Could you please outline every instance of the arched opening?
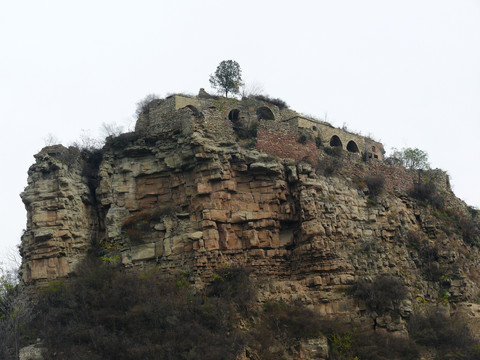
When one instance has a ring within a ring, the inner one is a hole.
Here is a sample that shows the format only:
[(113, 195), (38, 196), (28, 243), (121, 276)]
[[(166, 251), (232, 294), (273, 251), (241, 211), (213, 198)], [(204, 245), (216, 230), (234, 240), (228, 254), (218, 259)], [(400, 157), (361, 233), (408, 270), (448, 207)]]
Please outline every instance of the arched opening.
[(204, 115), (194, 106), (192, 105), (188, 105), (184, 107), (187, 108), (192, 111), (195, 117), (200, 117)]
[(238, 109), (234, 109), (230, 111), (228, 115), (228, 119), (232, 121), (238, 121), (239, 119), (239, 115), (240, 111)]
[(340, 139), (337, 135), (333, 135), (330, 141), (330, 146), (335, 147), (343, 147), (342, 143)]
[(347, 151), (354, 153), (358, 153), (359, 151), (359, 149), (356, 143), (352, 140), (348, 142), (347, 147)]
[(261, 107), (256, 111), (259, 120), (275, 120), (273, 112), (267, 107)]

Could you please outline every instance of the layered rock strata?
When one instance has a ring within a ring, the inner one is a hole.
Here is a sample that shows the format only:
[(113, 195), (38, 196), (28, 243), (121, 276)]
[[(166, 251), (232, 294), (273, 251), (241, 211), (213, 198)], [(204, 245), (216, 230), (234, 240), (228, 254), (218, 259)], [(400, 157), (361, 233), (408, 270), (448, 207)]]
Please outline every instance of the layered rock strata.
[[(408, 286), (409, 296), (402, 306), (402, 313), (406, 318), (416, 301), (438, 301), (440, 290), (447, 290), (449, 302), (473, 303), (478, 291), (478, 251), (463, 240), (461, 235), (445, 227), (429, 206), (412, 199), (395, 179), (399, 173), (411, 182), (418, 174), (407, 174), (404, 169), (364, 162), (356, 154), (346, 155), (344, 167), (335, 175), (325, 176), (317, 162), (295, 161), (262, 153), (242, 146), (237, 142), (234, 128), (228, 118), (212, 117), (185, 107), (148, 130), (109, 138), (102, 151), (91, 152), (58, 146), (44, 148), (36, 157), (36, 163), (30, 168), (28, 184), (22, 197), (28, 212), (27, 229), (22, 239), (22, 276), (25, 284), (35, 284), (70, 275), (88, 250), (95, 251), (107, 261), (120, 263), (132, 271), (142, 272), (154, 267), (171, 272), (182, 270), (199, 286), (210, 281), (219, 266), (243, 265), (249, 267), (261, 283), (261, 299), (299, 300), (314, 307), (323, 314), (341, 316), (352, 322), (368, 310), (346, 292), (358, 278), (374, 279), (379, 274), (393, 274)], [(431, 243), (436, 255), (429, 265), (443, 273), (439, 279), (432, 279), (419, 249), (407, 239), (414, 232), (421, 241)], [(374, 198), (357, 177), (379, 172), (383, 167), (387, 185), (383, 193)], [(394, 330), (403, 330), (403, 320), (375, 316), (369, 320), (373, 326)], [(444, 196), (459, 209), (465, 210), (465, 205), (454, 197), (446, 184), (441, 183)], [(223, 134), (220, 138), (212, 135), (212, 129)]]

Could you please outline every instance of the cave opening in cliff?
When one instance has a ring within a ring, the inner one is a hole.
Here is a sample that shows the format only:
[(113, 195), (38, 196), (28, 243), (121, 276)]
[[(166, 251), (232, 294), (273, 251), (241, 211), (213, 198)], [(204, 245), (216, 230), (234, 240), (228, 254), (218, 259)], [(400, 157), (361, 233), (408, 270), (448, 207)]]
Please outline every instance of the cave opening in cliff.
[(333, 147), (343, 147), (343, 145), (340, 139), (337, 135), (333, 135), (330, 141), (330, 146)]
[(348, 142), (347, 146), (347, 150), (350, 152), (355, 153), (359, 153), (359, 149), (356, 143), (352, 140)]

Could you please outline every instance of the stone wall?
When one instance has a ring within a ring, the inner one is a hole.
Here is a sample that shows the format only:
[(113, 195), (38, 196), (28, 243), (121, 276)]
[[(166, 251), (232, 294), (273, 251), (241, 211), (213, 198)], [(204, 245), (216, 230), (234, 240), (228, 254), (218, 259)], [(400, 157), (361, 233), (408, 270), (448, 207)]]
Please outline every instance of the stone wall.
[(361, 155), (365, 154), (365, 157), (374, 159), (383, 160), (383, 154), (384, 152), (382, 144), (371, 139), (345, 130), (333, 127), (332, 124), (298, 115), (283, 121), (290, 124), (293, 128), (308, 129), (317, 137), (320, 139), (323, 146), (332, 146), (332, 139), (334, 136), (338, 137), (339, 143), (333, 146), (341, 146), (341, 148), (347, 151)]

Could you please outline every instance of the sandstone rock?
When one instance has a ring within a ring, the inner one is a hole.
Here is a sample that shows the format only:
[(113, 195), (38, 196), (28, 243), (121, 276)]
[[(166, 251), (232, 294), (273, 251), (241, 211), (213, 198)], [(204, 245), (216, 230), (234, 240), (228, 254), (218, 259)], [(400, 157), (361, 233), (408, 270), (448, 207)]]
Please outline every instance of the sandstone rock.
[[(159, 108), (140, 116), (137, 133), (119, 146), (107, 145), (102, 151), (102, 160), (96, 169), (89, 158), (63, 147), (42, 149), (29, 171), (28, 185), (21, 195), (27, 210), (27, 227), (22, 239), (22, 279), (28, 285), (44, 282), (71, 274), (93, 243), (105, 246), (105, 253), (113, 249), (124, 265), (133, 270), (153, 266), (169, 272), (179, 268), (189, 268), (198, 288), (210, 281), (217, 267), (225, 264), (247, 266), (255, 277), (273, 280), (277, 286), (263, 292), (261, 301), (272, 299), (290, 301), (297, 299), (312, 305), (322, 314), (336, 316), (345, 315), (371, 323), (369, 310), (360, 304), (355, 305), (347, 290), (359, 277), (372, 279), (381, 274), (393, 274), (403, 281), (408, 289), (408, 299), (400, 305), (400, 314), (406, 319), (412, 311), (415, 294), (422, 294), (424, 302), (436, 302), (440, 285), (426, 278), (425, 271), (449, 269), (442, 280), (451, 295), (451, 301), (473, 303), (479, 290), (478, 282), (480, 265), (478, 249), (466, 245), (455, 230), (446, 235), (441, 219), (431, 215), (429, 208), (408, 197), (407, 192), (417, 175), (377, 162), (362, 163), (359, 158), (343, 157), (343, 168), (334, 176), (319, 175), (307, 161), (282, 159), (285, 154), (277, 152), (274, 156), (241, 147), (226, 108), (220, 111), (207, 99), (183, 99), (166, 100), (169, 109)], [(384, 171), (387, 190), (374, 205), (354, 181), (370, 174)], [(433, 259), (426, 265), (421, 251), (407, 241), (409, 231), (419, 234), (419, 245), (430, 237)], [(403, 325), (392, 318), (378, 318), (378, 326), (393, 331), (403, 331)], [(262, 140), (265, 152), (276, 145), (267, 143), (268, 127), (264, 121), (257, 140)], [(258, 121), (256, 112), (245, 105), (243, 117)], [(467, 209), (458, 199), (448, 195), (449, 202), (459, 209)], [(300, 147), (295, 132), (292, 147)], [(313, 146), (319, 158), (327, 156)], [(283, 116), (279, 109), (274, 109), (276, 118)], [(278, 124), (280, 130), (291, 131)]]
[(42, 360), (44, 359), (43, 354), (45, 351), (40, 342), (39, 344), (35, 344), (24, 347), (19, 350), (19, 360)]
[(329, 356), (328, 341), (326, 337), (321, 337), (317, 338), (303, 340), (300, 343), (300, 359), (313, 360), (326, 360)]

